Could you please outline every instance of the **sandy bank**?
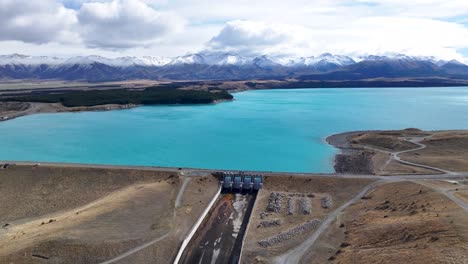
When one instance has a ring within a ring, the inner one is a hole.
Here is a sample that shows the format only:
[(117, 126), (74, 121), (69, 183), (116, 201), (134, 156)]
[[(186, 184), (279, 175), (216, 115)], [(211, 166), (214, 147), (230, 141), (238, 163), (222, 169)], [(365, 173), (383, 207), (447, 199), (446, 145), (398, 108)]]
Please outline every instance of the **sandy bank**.
[(125, 109), (134, 108), (140, 105), (130, 104), (121, 105), (115, 104), (111, 104), (92, 106), (66, 107), (59, 103), (39, 103), (7, 102), (0, 102), (0, 121), (5, 121), (19, 117), (33, 114), (46, 113), (72, 112), (93, 111), (105, 111)]
[[(143, 105), (133, 104), (107, 104), (103, 105), (89, 106), (67, 107), (60, 103), (48, 103), (26, 102), (0, 102), (0, 122), (9, 120), (23, 116), (35, 114), (46, 113), (76, 112), (93, 111), (107, 111), (127, 109), (138, 107)], [(211, 104), (216, 104), (220, 103), (234, 101), (232, 100), (222, 99), (220, 100), (216, 100)]]

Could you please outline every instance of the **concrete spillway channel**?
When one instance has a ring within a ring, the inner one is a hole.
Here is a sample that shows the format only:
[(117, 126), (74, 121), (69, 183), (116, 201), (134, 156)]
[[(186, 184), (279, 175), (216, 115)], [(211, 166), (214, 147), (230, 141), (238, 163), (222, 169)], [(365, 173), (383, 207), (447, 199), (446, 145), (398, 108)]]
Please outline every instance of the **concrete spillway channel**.
[(204, 263), (214, 264), (219, 263), (223, 263), (238, 264), (242, 247), (243, 239), (256, 197), (256, 193), (250, 193), (246, 194), (238, 193), (222, 193), (195, 233), (182, 254), (179, 263), (183, 264)]

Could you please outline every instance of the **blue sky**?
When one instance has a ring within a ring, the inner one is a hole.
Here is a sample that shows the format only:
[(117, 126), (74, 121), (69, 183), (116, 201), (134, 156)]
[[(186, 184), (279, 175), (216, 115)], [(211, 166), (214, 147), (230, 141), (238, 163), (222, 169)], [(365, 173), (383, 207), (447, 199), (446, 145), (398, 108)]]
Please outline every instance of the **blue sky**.
[(96, 54), (109, 57), (150, 55), (155, 56), (174, 56), (203, 51), (240, 53), (245, 55), (260, 54), (289, 57), (294, 56), (311, 56), (327, 52), (354, 56), (373, 54), (403, 53), (418, 56), (433, 56), (444, 59), (456, 59), (468, 63), (468, 0), (438, 0), (356, 0), (258, 0), (254, 2), (247, 0), (216, 1), (206, 0), (45, 0), (38, 1), (22, 0), (0, 0), (0, 48), (3, 53), (27, 53), (33, 55), (55, 55), (59, 56)]
[(77, 10), (81, 7), (82, 3), (82, 2), (74, 0), (63, 0), (62, 3), (63, 3), (65, 7)]

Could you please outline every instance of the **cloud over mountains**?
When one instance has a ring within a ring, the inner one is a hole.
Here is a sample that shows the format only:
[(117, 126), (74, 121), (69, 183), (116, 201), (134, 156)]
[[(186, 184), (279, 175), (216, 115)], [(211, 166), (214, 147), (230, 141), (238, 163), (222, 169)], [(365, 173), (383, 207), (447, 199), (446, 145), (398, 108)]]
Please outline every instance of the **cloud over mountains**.
[(17, 40), (27, 42), (40, 44), (55, 41), (64, 40), (68, 37), (73, 37), (73, 32), (69, 29), (76, 25), (77, 19), (74, 10), (67, 9), (61, 4), (53, 0), (32, 1), (28, 0), (0, 0), (0, 40)]
[(458, 0), (434, 1), (369, 0), (363, 1), (339, 0), (293, 0), (289, 1), (271, 0), (248, 1), (238, 0), (215, 2), (208, 0), (45, 0), (38, 1), (19, 0), (0, 0), (0, 47), (4, 53), (27, 52), (36, 55), (74, 55), (95, 53), (117, 58), (123, 54), (136, 56), (149, 55), (171, 56), (202, 51), (234, 52), (248, 56), (265, 54), (279, 56), (310, 56), (328, 52), (340, 54), (355, 55), (401, 53), (419, 56), (434, 56), (444, 59), (456, 59), (468, 63), (468, 1)]
[(169, 35), (180, 31), (183, 26), (183, 20), (174, 15), (160, 12), (153, 9), (143, 2), (132, 0), (116, 0), (116, 1), (101, 3), (84, 3), (78, 12), (78, 18), (83, 32), (82, 37), (86, 45), (93, 47), (118, 48), (128, 48), (140, 46), (146, 46), (155, 43), (160, 39)]

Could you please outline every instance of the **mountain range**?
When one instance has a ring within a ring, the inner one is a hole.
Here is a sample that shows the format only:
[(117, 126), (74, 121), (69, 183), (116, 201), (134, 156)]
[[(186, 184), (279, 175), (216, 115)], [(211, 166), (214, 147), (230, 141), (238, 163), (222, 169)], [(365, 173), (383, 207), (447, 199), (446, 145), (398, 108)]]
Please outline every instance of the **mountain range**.
[(357, 80), (378, 78), (436, 77), (468, 80), (468, 66), (455, 60), (448, 61), (438, 60), (432, 57), (418, 57), (399, 54), (390, 56), (364, 56), (352, 58), (348, 56), (326, 53), (318, 56), (295, 58), (278, 58), (265, 55), (261, 56), (247, 57), (229, 53), (198, 53), (173, 58), (145, 56), (141, 57), (124, 57), (112, 59), (96, 56), (81, 56), (66, 58), (39, 56), (30, 56), (17, 54), (7, 55), (0, 55), (0, 79), (43, 79), (84, 80), (93, 82), (138, 79), (169, 80), (214, 80), (285, 79), (330, 81)]

